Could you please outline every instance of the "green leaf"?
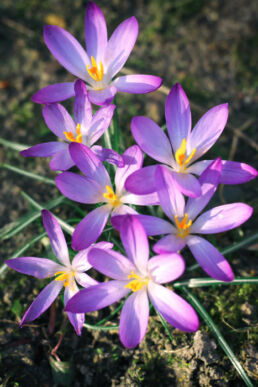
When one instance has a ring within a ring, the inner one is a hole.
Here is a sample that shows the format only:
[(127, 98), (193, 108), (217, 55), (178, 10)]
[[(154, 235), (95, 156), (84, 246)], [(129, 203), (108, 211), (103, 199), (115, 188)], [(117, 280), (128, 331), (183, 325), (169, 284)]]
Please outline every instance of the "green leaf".
[(36, 180), (41, 181), (47, 184), (56, 186), (55, 185), (55, 181), (52, 179), (30, 172), (24, 170), (15, 166), (10, 165), (5, 163), (1, 163), (0, 166), (1, 167), (9, 170), (22, 175), (30, 178)]
[(226, 285), (227, 286), (231, 285), (252, 284), (258, 284), (258, 277), (236, 277), (233, 281), (229, 282), (220, 281), (212, 278), (194, 278), (189, 280), (177, 282), (173, 283), (173, 287), (176, 288), (181, 288), (182, 286), (186, 286), (190, 288), (199, 287), (222, 285)]
[[(45, 207), (38, 207), (36, 212), (35, 210), (29, 212), (15, 221), (3, 227), (0, 231), (0, 238), (1, 240), (5, 240), (10, 238), (18, 233), (41, 216), (41, 209), (43, 208), (50, 209), (54, 208), (64, 201), (65, 197), (61, 196), (48, 202), (43, 206)], [(26, 200), (27, 198), (26, 194), (22, 193)]]
[(15, 315), (15, 316), (19, 317), (20, 316), (22, 311), (22, 307), (19, 300), (17, 300), (19, 299), (15, 300), (12, 306), (11, 310)]
[(73, 385), (75, 375), (74, 368), (74, 364), (71, 362), (65, 362), (56, 360), (54, 357), (50, 356), (49, 358), (49, 362), (51, 367), (52, 375), (55, 383), (58, 385), (60, 384), (64, 386), (69, 386)]
[(245, 384), (245, 385), (249, 387), (253, 387), (253, 385), (247, 374), (229, 345), (216, 325), (210, 316), (199, 301), (192, 292), (185, 287), (180, 288), (186, 295), (188, 299), (192, 305), (197, 311), (201, 316), (212, 332), (216, 338), (219, 344), (222, 349), (226, 354)]
[(112, 325), (106, 326), (100, 325), (102, 326), (98, 325), (99, 326), (90, 324), (87, 323), (84, 323), (83, 326), (86, 328), (94, 330), (106, 331), (113, 330), (117, 330), (119, 329), (119, 325)]
[(17, 143), (8, 141), (2, 138), (0, 138), (0, 144), (1, 144), (6, 147), (17, 151), (22, 151), (30, 147), (30, 146)]
[(171, 342), (171, 344), (173, 340), (170, 329), (166, 321), (160, 313), (155, 309), (156, 312), (159, 317), (164, 328)]

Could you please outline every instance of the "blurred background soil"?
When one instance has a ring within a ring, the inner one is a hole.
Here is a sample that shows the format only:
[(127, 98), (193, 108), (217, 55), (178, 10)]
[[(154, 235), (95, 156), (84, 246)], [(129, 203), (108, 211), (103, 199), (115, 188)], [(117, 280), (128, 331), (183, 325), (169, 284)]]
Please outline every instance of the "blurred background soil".
[[(126, 65), (126, 71), (162, 76), (165, 88), (148, 95), (135, 95), (118, 94), (116, 100), (124, 147), (134, 144), (130, 131), (130, 121), (134, 115), (147, 115), (161, 125), (165, 124), (164, 111), (166, 93), (176, 81), (181, 83), (190, 99), (194, 124), (208, 108), (228, 101), (230, 109), (229, 121), (221, 137), (208, 156), (245, 162), (258, 167), (257, 96), (258, 79), (257, 66), (257, 2), (253, 0), (185, 0), (143, 1), (102, 0), (97, 2), (106, 17), (109, 35), (119, 23), (134, 14), (139, 22), (139, 36), (133, 51)], [(78, 338), (71, 327), (67, 326), (63, 342), (57, 352), (61, 362), (49, 355), (57, 343), (63, 319), (61, 302), (56, 304), (56, 322), (54, 332), (49, 331), (49, 311), (33, 323), (19, 331), (18, 323), (24, 312), (45, 283), (7, 270), (0, 283), (0, 347), (0, 386), (92, 386), (180, 386), (243, 386), (242, 382), (203, 322), (198, 332), (190, 335), (171, 329), (174, 342), (170, 342), (156, 315), (152, 316), (146, 337), (137, 349), (129, 350), (123, 349), (116, 332), (83, 331), (82, 337)], [(75, 79), (53, 57), (44, 43), (42, 30), (45, 24), (58, 24), (68, 30), (84, 45), (84, 25), (85, 1), (53, 0), (0, 0), (0, 55), (1, 59), (0, 90), (1, 137), (9, 141), (29, 145), (56, 140), (44, 123), (41, 113), (42, 107), (33, 103), (30, 98), (37, 90), (52, 83), (71, 81)], [(198, 289), (194, 291), (220, 328), (252, 380), (257, 380), (257, 287), (253, 285)], [(21, 194), (23, 190), (41, 204), (60, 196), (56, 188), (18, 175), (5, 169), (1, 169), (0, 228), (16, 220), (31, 209)], [(257, 183), (253, 181), (240, 186), (221, 188), (216, 199), (218, 203), (244, 201), (254, 207), (254, 215), (244, 226), (231, 232), (214, 236), (212, 241), (221, 249), (254, 233), (257, 228)], [(47, 159), (24, 159), (17, 151), (0, 146), (0, 161), (52, 178), (56, 175), (50, 171)], [(257, 275), (257, 243), (227, 256), (236, 275)], [(28, 240), (43, 231), (41, 219), (12, 238), (1, 242), (1, 264)], [(27, 255), (46, 256), (49, 245), (44, 239), (26, 253)], [(71, 209), (62, 204), (53, 212), (64, 219), (71, 215)], [(88, 321), (94, 323), (107, 314), (107, 310), (88, 316)], [(203, 276), (204, 272), (196, 270), (194, 276)], [(71, 110), (73, 102), (69, 101), (64, 104)]]

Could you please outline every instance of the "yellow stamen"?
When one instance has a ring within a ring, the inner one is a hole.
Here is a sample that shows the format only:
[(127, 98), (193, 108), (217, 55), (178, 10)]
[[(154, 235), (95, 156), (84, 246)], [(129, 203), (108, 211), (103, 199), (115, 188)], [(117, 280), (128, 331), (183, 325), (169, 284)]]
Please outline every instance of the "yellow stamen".
[(82, 139), (81, 128), (80, 124), (78, 123), (76, 127), (76, 133), (77, 135), (75, 139), (74, 135), (71, 131), (67, 132), (65, 131), (63, 132), (65, 135), (67, 139), (68, 140), (72, 142), (82, 143)]
[(186, 168), (187, 164), (189, 164), (189, 163), (193, 157), (196, 151), (196, 148), (193, 149), (190, 155), (186, 158), (186, 140), (185, 137), (182, 141), (180, 148), (178, 148), (175, 154), (175, 158), (177, 163), (180, 167), (182, 169), (182, 173)]
[(103, 197), (106, 199), (108, 199), (108, 201), (113, 207), (117, 207), (121, 205), (121, 202), (118, 196), (114, 193), (113, 189), (109, 186), (106, 186), (107, 193), (103, 193)]
[(188, 215), (186, 212), (185, 214), (181, 221), (178, 220), (178, 216), (176, 214), (175, 217), (175, 221), (177, 228), (178, 231), (177, 236), (181, 238), (183, 238), (189, 235), (191, 224), (192, 226), (192, 221), (190, 218), (188, 221)]
[(54, 279), (57, 281), (65, 281), (64, 284), (65, 288), (73, 282), (73, 278), (75, 274), (74, 271), (70, 272), (71, 273), (64, 271), (59, 271), (55, 273), (55, 276), (58, 276)]
[(87, 70), (89, 74), (94, 80), (98, 82), (102, 80), (103, 78), (104, 73), (103, 64), (101, 60), (99, 63), (99, 68), (96, 62), (94, 57), (92, 55), (91, 57), (91, 62), (92, 66), (90, 69), (90, 65), (87, 65)]
[(125, 284), (125, 288), (129, 288), (130, 289), (134, 292), (138, 291), (142, 289), (144, 285), (147, 285), (149, 281), (147, 278), (142, 278), (133, 271), (132, 271), (130, 275), (128, 275), (128, 279), (134, 278), (134, 280), (130, 281), (126, 286)]

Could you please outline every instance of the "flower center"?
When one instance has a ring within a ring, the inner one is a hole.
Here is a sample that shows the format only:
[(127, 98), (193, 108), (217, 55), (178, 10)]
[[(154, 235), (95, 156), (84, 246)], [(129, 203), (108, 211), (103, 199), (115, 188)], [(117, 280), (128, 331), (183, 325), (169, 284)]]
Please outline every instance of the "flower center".
[(181, 238), (183, 238), (189, 235), (191, 224), (192, 226), (192, 221), (190, 218), (188, 221), (188, 215), (186, 212), (184, 216), (181, 220), (180, 222), (178, 219), (178, 217), (179, 216), (175, 215), (175, 221), (177, 228), (178, 231), (177, 236)]
[(75, 139), (74, 135), (71, 131), (67, 132), (65, 131), (63, 132), (65, 135), (67, 139), (68, 140), (72, 142), (82, 143), (82, 139), (81, 128), (80, 124), (78, 123), (76, 127), (76, 133), (77, 135)]
[(125, 284), (125, 288), (129, 288), (130, 289), (134, 292), (136, 292), (142, 289), (144, 285), (147, 285), (149, 281), (149, 279), (147, 278), (143, 278), (136, 274), (135, 273), (133, 270), (129, 276), (128, 274), (128, 279), (134, 278), (132, 279), (134, 280), (130, 281), (126, 286)]
[(108, 200), (108, 201), (113, 207), (117, 207), (121, 205), (121, 202), (118, 196), (116, 195), (111, 187), (107, 185), (106, 187), (107, 193), (103, 193), (103, 197)]
[(186, 169), (187, 164), (189, 164), (189, 163), (193, 157), (196, 151), (196, 148), (193, 149), (190, 155), (186, 158), (186, 139), (184, 138), (181, 144), (180, 148), (178, 148), (175, 154), (175, 157), (176, 161), (180, 168), (180, 172), (184, 172)]
[(92, 66), (90, 69), (90, 65), (87, 65), (87, 70), (89, 74), (94, 80), (98, 82), (102, 80), (103, 78), (104, 71), (103, 68), (103, 64), (100, 60), (99, 64), (99, 68), (96, 62), (94, 57), (92, 55), (91, 57), (91, 62)]
[(64, 286), (66, 287), (70, 285), (73, 285), (75, 273), (73, 270), (71, 272), (63, 271), (59, 271), (55, 273), (55, 276), (58, 276), (54, 279), (57, 281), (64, 281)]

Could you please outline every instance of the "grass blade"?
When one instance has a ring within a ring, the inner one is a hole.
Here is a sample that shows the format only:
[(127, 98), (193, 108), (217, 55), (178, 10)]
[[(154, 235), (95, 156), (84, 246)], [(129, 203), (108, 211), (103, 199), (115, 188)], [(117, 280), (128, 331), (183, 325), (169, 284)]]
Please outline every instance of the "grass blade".
[[(41, 211), (43, 209), (47, 207), (44, 207), (33, 199), (29, 195), (22, 191), (21, 193), (24, 198), (35, 208)], [(55, 217), (58, 221), (60, 225), (68, 234), (72, 235), (74, 231), (74, 227), (71, 226), (55, 215)]]
[(117, 330), (119, 329), (119, 325), (105, 326), (101, 325), (103, 326), (92, 325), (92, 324), (85, 323), (82, 325), (86, 328), (94, 330), (108, 331), (111, 330)]
[(156, 312), (159, 317), (162, 324), (172, 344), (173, 339), (168, 325), (166, 321), (160, 313), (155, 309)]
[[(221, 254), (225, 256), (226, 255), (238, 250), (243, 247), (250, 245), (250, 244), (258, 239), (258, 233), (256, 233), (252, 235), (239, 242), (238, 242), (233, 245), (226, 248), (221, 251)], [(201, 266), (197, 263), (188, 267), (188, 268), (185, 270), (190, 272)]]
[(227, 282), (221, 281), (211, 278), (195, 278), (188, 280), (173, 283), (173, 287), (176, 288), (181, 288), (182, 286), (186, 286), (190, 288), (198, 287), (202, 287), (218, 285), (231, 285), (252, 284), (258, 284), (258, 277), (237, 277), (231, 282)]
[(253, 387), (253, 385), (247, 374), (237, 358), (232, 350), (226, 341), (218, 328), (210, 316), (199, 301), (192, 292), (185, 287), (180, 288), (185, 294), (192, 305), (197, 311), (201, 316), (212, 332), (217, 339), (220, 346), (226, 354), (234, 366), (236, 370), (242, 379), (246, 386)]
[(0, 138), (0, 144), (1, 144), (5, 147), (18, 151), (22, 151), (28, 148), (30, 147), (28, 145), (18, 144), (20, 143), (11, 142), (2, 138)]
[[(46, 232), (44, 232), (35, 237), (30, 239), (30, 240), (15, 252), (9, 259), (10, 259), (16, 258), (22, 256), (23, 253), (32, 246), (39, 241), (45, 236), (47, 235)], [(8, 268), (8, 267), (5, 263), (1, 266), (0, 271), (0, 278)]]
[(47, 184), (56, 186), (55, 185), (55, 181), (52, 179), (39, 175), (35, 174), (31, 172), (25, 171), (22, 169), (5, 163), (1, 163), (0, 166), (1, 167), (9, 170), (13, 172), (17, 173), (35, 180), (41, 181)]

